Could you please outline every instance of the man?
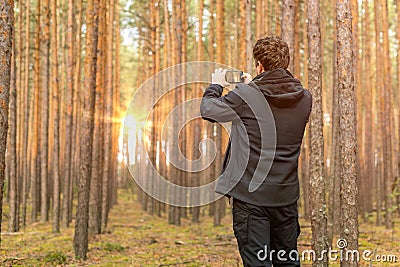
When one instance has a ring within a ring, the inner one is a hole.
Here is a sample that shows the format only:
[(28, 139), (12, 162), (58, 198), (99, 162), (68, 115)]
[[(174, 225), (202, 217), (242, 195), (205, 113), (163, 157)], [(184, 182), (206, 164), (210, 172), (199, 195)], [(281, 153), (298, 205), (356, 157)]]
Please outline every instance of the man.
[[(232, 121), (232, 127), (229, 145), (225, 155), (222, 174), (218, 181), (216, 192), (233, 198), (233, 228), (238, 244), (239, 251), (245, 267), (268, 266), (301, 266), (297, 250), (297, 239), (300, 233), (297, 203), (299, 197), (298, 162), (303, 135), (311, 111), (312, 99), (310, 93), (302, 87), (301, 83), (287, 70), (290, 61), (288, 45), (281, 38), (273, 36), (268, 36), (257, 41), (253, 49), (253, 56), (256, 62), (257, 76), (252, 80), (250, 74), (244, 74), (244, 79), (248, 86), (240, 85), (222, 97), (223, 87), (228, 85), (225, 79), (225, 71), (218, 68), (212, 76), (212, 83), (204, 92), (201, 107), (201, 114), (203, 118), (212, 122), (225, 122)], [(250, 103), (244, 99), (246, 94), (260, 94), (272, 113), (274, 122), (262, 125), (258, 122), (266, 119), (256, 114), (254, 110), (261, 108), (259, 102)], [(273, 155), (271, 162), (271, 167), (255, 191), (250, 189), (254, 173), (257, 168), (269, 163), (262, 161), (261, 155), (265, 152)], [(262, 147), (262, 127), (275, 127), (276, 135), (276, 146)], [(241, 164), (245, 154), (244, 150), (248, 151), (248, 156), (242, 172), (235, 171), (235, 167)]]

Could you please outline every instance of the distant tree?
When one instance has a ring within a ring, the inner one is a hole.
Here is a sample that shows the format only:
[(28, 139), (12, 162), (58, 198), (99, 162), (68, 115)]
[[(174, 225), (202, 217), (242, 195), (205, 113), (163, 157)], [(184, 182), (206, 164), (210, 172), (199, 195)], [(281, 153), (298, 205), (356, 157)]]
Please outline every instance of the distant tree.
[(97, 53), (98, 31), (98, 1), (93, 0), (89, 0), (86, 9), (86, 44), (85, 71), (83, 107), (83, 113), (82, 122), (84, 126), (81, 129), (81, 146), (80, 151), (81, 155), (78, 191), (78, 202), (74, 238), (74, 249), (76, 258), (86, 259), (88, 248), (88, 230), (89, 208), (89, 198), (91, 174), (93, 135), (95, 106), (96, 74)]
[(34, 77), (34, 81), (33, 112), (34, 116), (33, 123), (33, 139), (34, 137), (32, 153), (31, 172), (30, 171), (31, 179), (31, 200), (32, 206), (31, 219), (32, 223), (37, 221), (37, 214), (39, 209), (39, 205), (40, 185), (39, 186), (40, 178), (40, 170), (39, 166), (40, 162), (40, 138), (39, 134), (40, 118), (39, 100), (40, 88), (40, 80), (41, 70), (40, 66), (41, 32), (41, 0), (38, 0), (36, 8), (36, 18), (35, 41), (35, 50), (34, 71), (35, 69)]
[(247, 73), (251, 73), (252, 72), (253, 60), (252, 51), (253, 45), (252, 41), (253, 37), (252, 24), (252, 1), (250, 0), (246, 0), (246, 9), (245, 7), (246, 13), (246, 32), (245, 36), (246, 50), (246, 69), (245, 69)]
[(52, 51), (51, 56), (52, 72), (52, 83), (53, 117), (53, 128), (54, 132), (52, 161), (53, 165), (52, 167), (53, 175), (53, 226), (52, 231), (55, 233), (59, 232), (60, 220), (60, 191), (61, 187), (60, 174), (60, 158), (59, 160), (60, 152), (60, 131), (59, 126), (60, 122), (59, 109), (59, 100), (58, 61), (57, 33), (57, 0), (52, 0), (51, 13), (52, 20), (51, 27), (51, 41)]
[(380, 0), (381, 9), (378, 15), (381, 17), (382, 27), (382, 39), (381, 43), (383, 51), (382, 57), (383, 65), (381, 65), (383, 73), (383, 86), (380, 91), (382, 104), (381, 109), (381, 121), (383, 144), (383, 166), (384, 170), (383, 172), (384, 178), (383, 182), (385, 195), (385, 225), (387, 229), (393, 228), (393, 189), (394, 185), (393, 160), (393, 152), (392, 154), (394, 135), (391, 133), (393, 132), (392, 121), (392, 100), (393, 96), (392, 83), (392, 70), (390, 54), (389, 23), (388, 0)]
[(289, 49), (290, 59), (290, 63), (288, 69), (293, 72), (294, 68), (294, 44), (295, 22), (295, 0), (286, 0), (282, 1), (282, 39), (286, 42), (288, 43)]
[(41, 160), (40, 158), (41, 164), (41, 222), (45, 222), (48, 221), (48, 213), (49, 209), (48, 196), (48, 153), (49, 131), (49, 89), (50, 81), (49, 83), (50, 75), (50, 0), (43, 0), (43, 35), (42, 39), (43, 47), (42, 51), (43, 63), (43, 76), (41, 90), (42, 88), (41, 97), (41, 135), (40, 146), (41, 154), (40, 152)]
[[(216, 41), (217, 45), (216, 54), (216, 62), (221, 63), (225, 63), (225, 38), (224, 15), (225, 17), (224, 0), (216, 0), (216, 15), (217, 19), (216, 30)], [(215, 203), (214, 218), (214, 226), (218, 226), (221, 225), (222, 215), (223, 217), (223, 212), (225, 208), (225, 198), (220, 198)], [(217, 129), (216, 130), (216, 141), (217, 151), (222, 152), (223, 147), (222, 146), (222, 130), (220, 125), (216, 125)], [(222, 159), (220, 155), (215, 161), (215, 173), (219, 175), (222, 165)], [(246, 31), (242, 32), (245, 33)]]
[(101, 228), (103, 232), (107, 226), (108, 220), (108, 214), (110, 206), (110, 192), (112, 180), (110, 178), (112, 174), (112, 137), (113, 115), (113, 44), (114, 22), (114, 12), (115, 0), (109, 0), (108, 3), (107, 13), (105, 57), (105, 65), (106, 71), (105, 75), (104, 114), (104, 160), (102, 178), (102, 195)]
[(65, 118), (65, 129), (64, 152), (64, 159), (62, 169), (63, 187), (62, 192), (63, 196), (62, 203), (62, 224), (65, 228), (69, 226), (69, 221), (68, 217), (70, 206), (70, 196), (69, 191), (72, 173), (71, 169), (72, 161), (72, 143), (73, 145), (72, 130), (73, 117), (74, 95), (74, 79), (75, 75), (74, 68), (74, 54), (75, 50), (74, 29), (74, 0), (68, 0), (68, 12), (66, 36), (67, 41), (66, 43), (67, 57), (66, 61), (67, 65), (66, 67), (67, 77), (66, 103)]
[(23, 120), (21, 120), (23, 125), (22, 142), (21, 161), (21, 165), (22, 191), (20, 196), (22, 207), (22, 212), (21, 216), (22, 222), (22, 226), (25, 227), (26, 223), (26, 215), (28, 192), (28, 167), (29, 163), (28, 150), (28, 140), (30, 131), (29, 126), (29, 81), (30, 73), (29, 66), (30, 62), (29, 58), (30, 50), (30, 1), (25, 1), (25, 44), (24, 55), (25, 59), (24, 64), (24, 79), (23, 84), (24, 91), (23, 104)]

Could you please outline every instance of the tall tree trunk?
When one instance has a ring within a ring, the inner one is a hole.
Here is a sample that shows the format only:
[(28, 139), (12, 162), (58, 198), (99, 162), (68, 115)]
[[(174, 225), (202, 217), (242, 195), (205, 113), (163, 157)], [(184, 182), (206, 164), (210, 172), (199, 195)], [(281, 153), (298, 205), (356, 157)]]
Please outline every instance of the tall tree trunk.
[[(10, 150), (8, 154), (10, 166), (8, 165), (10, 178), (9, 181), (9, 225), (8, 230), (15, 233), (18, 229), (17, 204), (17, 128), (17, 107), (16, 60), (17, 56), (15, 52), (17, 51), (15, 43), (15, 35), (13, 25), (13, 20), (14, 14), (13, 7), (13, 3), (4, 3), (6, 9), (1, 9), (5, 16), (12, 16), (6, 20), (1, 20), (1, 38), (3, 42), (5, 36), (3, 35), (9, 33), (10, 37), (9, 43), (14, 42), (13, 52), (6, 50), (3, 51), (13, 54), (11, 65), (12, 65), (11, 81), (9, 100), (10, 117), (9, 118), (9, 148)], [(3, 194), (3, 187), (4, 179), (0, 178), (1, 194), (0, 203), (0, 218), (2, 218)], [(7, 88), (3, 88), (7, 85), (7, 79), (4, 83), (3, 79), (0, 85), (1, 90), (7, 93)], [(0, 117), (1, 127), (6, 127), (4, 131), (7, 131), (7, 125), (3, 117)], [(8, 66), (2, 65), (8, 61), (5, 60), (0, 63), (2, 74)], [(7, 97), (7, 94), (1, 94), (1, 96)], [(9, 107), (6, 103), (3, 107)], [(6, 52), (4, 56), (9, 56)], [(2, 19), (7, 17), (1, 16)], [(7, 43), (1, 42), (2, 45)], [(4, 142), (2, 138), (0, 142)], [(1, 222), (0, 224), (0, 232), (1, 230)], [(10, 14), (6, 13), (10, 11)]]
[(52, 10), (51, 14), (52, 18), (51, 28), (52, 34), (51, 33), (52, 43), (52, 69), (53, 111), (53, 122), (54, 126), (53, 155), (52, 159), (53, 165), (53, 222), (53, 227), (52, 229), (54, 233), (59, 232), (60, 220), (60, 172), (59, 174), (60, 166), (60, 161), (59, 156), (60, 152), (59, 133), (59, 125), (60, 121), (59, 116), (59, 100), (58, 63), (58, 58), (57, 35), (57, 0), (52, 0)]
[[(199, 35), (199, 39), (197, 45), (197, 60), (202, 62), (203, 58), (203, 39), (202, 41), (203, 35), (202, 33), (203, 29), (203, 22), (204, 4), (204, 0), (200, 0), (199, 11), (198, 15), (199, 21), (198, 27)], [(201, 129), (200, 125), (198, 121), (194, 121), (195, 126), (194, 134), (194, 138), (191, 138), (192, 134), (188, 136), (194, 141), (190, 145), (193, 152), (193, 156), (192, 160), (198, 159), (201, 156), (199, 152), (198, 145), (200, 141)], [(196, 223), (200, 222), (200, 207), (197, 206), (192, 208), (192, 222), (196, 222)], [(200, 184), (198, 180), (199, 176), (194, 173), (191, 173), (190, 176), (192, 180), (192, 186), (199, 186)], [(194, 91), (198, 89), (198, 87), (195, 87)], [(195, 196), (197, 201), (199, 196)], [(195, 93), (192, 97), (196, 97)]]
[[(224, 13), (225, 15), (224, 8), (224, 0), (217, 0), (216, 4), (216, 15), (217, 19), (216, 32), (217, 39), (216, 41), (217, 45), (216, 58), (216, 62), (221, 63), (225, 62), (225, 53), (224, 55), (225, 48), (225, 44), (224, 39), (225, 41)], [(214, 226), (220, 226), (224, 208), (225, 208), (225, 200), (226, 199), (222, 198), (217, 200), (215, 204), (214, 219)], [(220, 125), (214, 125), (217, 127), (216, 132), (216, 141), (217, 151), (222, 152), (222, 130)], [(221, 171), (222, 162), (221, 156), (216, 158), (216, 162), (215, 166), (217, 175)]]
[(78, 201), (74, 239), (74, 249), (76, 258), (86, 259), (88, 248), (88, 230), (89, 208), (89, 198), (91, 174), (93, 135), (94, 122), (95, 104), (96, 74), (97, 51), (98, 33), (98, 1), (93, 0), (89, 0), (86, 9), (86, 20), (87, 24), (86, 35), (85, 77), (84, 84), (83, 115), (82, 122), (85, 127), (81, 127), (81, 148), (80, 150), (81, 154), (80, 171), (78, 195)]
[[(240, 65), (240, 69), (245, 70), (247, 66), (246, 67), (247, 61), (246, 63), (247, 58), (246, 55), (247, 51), (246, 50), (247, 46), (246, 39), (247, 30), (246, 23), (246, 6), (249, 5), (247, 0), (243, 0), (243, 1), (239, 0), (239, 10), (240, 8), (239, 16), (240, 14), (239, 21), (239, 38), (240, 36), (239, 43), (239, 52), (240, 58), (239, 56)], [(220, 21), (217, 21), (217, 26), (219, 22)], [(217, 37), (218, 35), (219, 34), (217, 30)], [(221, 19), (217, 17), (219, 20)], [(218, 44), (218, 39), (217, 42)], [(220, 63), (222, 62), (217, 62)]]
[(252, 32), (253, 34), (252, 27), (252, 1), (250, 0), (246, 0), (246, 72), (250, 74), (251, 74), (252, 70), (253, 62), (252, 50), (253, 46), (252, 41)]
[(63, 189), (62, 212), (62, 224), (65, 228), (69, 226), (69, 222), (68, 217), (70, 205), (69, 193), (69, 189), (72, 175), (71, 176), (72, 146), (73, 141), (72, 136), (72, 127), (73, 115), (72, 111), (74, 103), (74, 59), (74, 12), (74, 0), (68, 0), (68, 7), (67, 32), (66, 36), (67, 42), (66, 41), (67, 47), (66, 46), (67, 54), (67, 65), (66, 69), (67, 75), (66, 106), (65, 117), (65, 132), (63, 172)]
[[(340, 237), (347, 241), (347, 247), (343, 250), (358, 250), (358, 223), (357, 200), (357, 167), (356, 148), (357, 144), (356, 133), (356, 122), (354, 76), (353, 68), (352, 37), (352, 22), (350, 4), (350, 0), (341, 0), (336, 2), (337, 18), (336, 16), (337, 39), (337, 60), (338, 82), (339, 118), (339, 136), (341, 161), (340, 176), (341, 181), (340, 186), (340, 213), (341, 217), (340, 230), (341, 230)], [(350, 258), (341, 261), (341, 266), (358, 266), (357, 260)]]
[(289, 48), (290, 61), (288, 69), (291, 71), (295, 70), (294, 69), (294, 43), (295, 21), (295, 0), (286, 0), (282, 1), (282, 39), (288, 44)]
[(106, 51), (105, 58), (106, 62), (105, 89), (105, 98), (104, 105), (105, 103), (104, 116), (104, 160), (103, 169), (102, 192), (102, 209), (101, 214), (102, 218), (101, 221), (102, 225), (101, 228), (103, 232), (107, 228), (108, 214), (110, 201), (109, 194), (111, 170), (112, 154), (112, 131), (113, 101), (113, 56), (113, 42), (114, 0), (110, 0), (108, 8), (107, 27), (106, 33), (107, 38), (105, 47)]
[[(319, 0), (307, 0), (307, 29), (309, 53), (308, 76), (309, 86), (313, 99), (313, 107), (310, 116), (310, 164), (310, 178), (309, 182), (310, 188), (311, 220), (312, 232), (312, 247), (317, 255), (323, 255), (323, 251), (327, 251), (328, 247), (327, 238), (327, 224), (326, 209), (324, 167), (324, 148), (323, 125), (322, 98), (322, 77), (321, 54), (320, 14), (319, 12), (320, 4)], [(327, 256), (322, 258), (318, 257), (313, 263), (313, 266), (328, 266)]]
[[(400, 46), (397, 46), (397, 54), (396, 61), (397, 65), (396, 74), (397, 80), (397, 84), (395, 88), (397, 90), (396, 94), (396, 98), (394, 106), (396, 108), (395, 113), (395, 127), (397, 124), (397, 171), (398, 187), (400, 187), (400, 117), (400, 63)], [(397, 20), (398, 25), (400, 22), (400, 3), (396, 2)], [(400, 27), (396, 27), (396, 38), (398, 43), (400, 43)], [(400, 215), (400, 194), (398, 194), (397, 197), (397, 207), (398, 215)]]
[(78, 133), (80, 132), (81, 112), (81, 104), (78, 97), (81, 89), (81, 65), (81, 52), (82, 40), (81, 36), (82, 34), (83, 14), (82, 1), (77, 1), (77, 15), (76, 21), (77, 25), (76, 42), (77, 46), (76, 47), (75, 57), (76, 61), (75, 68), (74, 94), (73, 99), (74, 97), (73, 114), (73, 132), (72, 136), (77, 137), (73, 141), (72, 153), (72, 157), (73, 161), (71, 168), (74, 168), (71, 172), (71, 179), (69, 187), (69, 200), (68, 217), (68, 221), (71, 222), (72, 220), (73, 193), (73, 189), (74, 183), (76, 183), (79, 172), (80, 153), (79, 148), (80, 137)]
[(40, 142), (39, 132), (40, 114), (39, 110), (40, 76), (40, 59), (41, 39), (40, 41), (41, 33), (41, 0), (37, 0), (36, 14), (35, 49), (35, 58), (34, 67), (35, 71), (34, 80), (34, 106), (32, 107), (34, 110), (34, 121), (33, 125), (34, 145), (32, 151), (31, 176), (31, 194), (32, 204), (31, 221), (36, 223), (37, 219), (39, 192), (40, 171), (38, 171), (39, 155), (39, 140)]
[(387, 0), (381, 0), (381, 7), (382, 9), (380, 13), (382, 23), (382, 27), (383, 35), (382, 33), (383, 59), (383, 68), (384, 86), (381, 91), (381, 98), (383, 102), (381, 117), (382, 121), (383, 145), (383, 158), (384, 176), (385, 208), (386, 211), (385, 216), (385, 225), (387, 229), (393, 228), (393, 192), (392, 190), (394, 182), (392, 148), (392, 140), (393, 136), (392, 132), (392, 84), (391, 63), (389, 41), (388, 5)]
[(92, 177), (90, 189), (89, 214), (89, 234), (93, 235), (101, 233), (101, 228), (102, 182), (101, 176), (102, 177), (101, 164), (102, 160), (101, 156), (102, 148), (103, 136), (101, 135), (103, 123), (103, 113), (104, 83), (104, 55), (105, 51), (104, 46), (104, 42), (106, 19), (105, 21), (106, 7), (106, 0), (101, 0), (99, 3), (99, 25), (98, 32), (99, 36), (97, 54), (97, 72), (96, 79), (95, 114), (94, 137), (93, 143), (98, 145), (93, 146), (92, 165)]
[[(381, 120), (381, 112), (382, 106), (380, 94), (383, 89), (383, 79), (376, 78), (375, 83), (375, 92), (374, 99), (376, 110), (379, 110), (374, 115), (374, 121), (378, 121), (376, 132), (376, 142), (374, 142), (376, 146), (376, 151), (377, 155), (377, 162), (375, 179), (377, 196), (376, 199), (377, 206), (376, 211), (377, 211), (376, 222), (377, 225), (381, 225), (382, 193), (382, 181), (383, 157), (382, 153), (383, 147), (382, 133)], [(381, 20), (374, 19), (375, 31), (375, 49), (376, 71), (376, 76), (381, 78), (383, 74), (382, 71), (382, 59), (379, 55), (383, 55), (382, 46), (380, 41), (381, 37), (381, 32), (382, 24), (381, 26)], [(374, 15), (377, 16), (376, 14), (380, 14), (381, 10), (379, 1), (377, 0), (374, 3)]]
[[(372, 111), (374, 110), (373, 95), (371, 84), (373, 84), (373, 77), (374, 75), (371, 67), (373, 64), (371, 57), (372, 52), (371, 33), (371, 24), (368, 0), (363, 0), (363, 6), (365, 11), (363, 19), (363, 41), (362, 45), (364, 69), (359, 71), (365, 72), (367, 78), (362, 80), (362, 87), (365, 91), (365, 99), (363, 105), (365, 115), (363, 119), (363, 130), (365, 137), (362, 139), (364, 140), (365, 154), (364, 160), (365, 164), (365, 169), (364, 173), (366, 174), (367, 181), (364, 182), (368, 185), (373, 184), (373, 174), (375, 171), (374, 157), (375, 145), (373, 141), (373, 133), (375, 132), (375, 128)], [(366, 212), (372, 212), (373, 195), (372, 194), (373, 191), (371, 186), (364, 186), (365, 193), (364, 191), (365, 199), (367, 202)]]
[[(7, 145), (8, 119), (8, 115), (10, 86), (12, 63), (13, 37), (14, 4), (12, 0), (2, 1), (0, 4), (0, 51), (2, 51), (2, 59), (0, 62), (0, 114), (3, 114), (0, 117), (0, 218), (2, 218), (3, 206), (3, 195), (5, 176), (5, 157)], [(0, 223), (0, 233), (1, 231), (1, 221)]]
[(40, 152), (41, 160), (41, 222), (45, 222), (48, 221), (48, 175), (48, 160), (49, 122), (49, 94), (50, 60), (50, 0), (44, 0), (43, 3), (44, 16), (43, 25), (43, 59), (44, 57), (43, 66), (42, 93), (41, 96), (42, 101), (41, 106), (41, 131), (41, 154)]
[(24, 113), (23, 128), (23, 134), (22, 159), (22, 201), (22, 212), (21, 216), (22, 222), (22, 226), (25, 227), (26, 223), (26, 214), (28, 191), (28, 166), (29, 162), (28, 155), (28, 139), (30, 130), (29, 127), (29, 72), (30, 74), (29, 67), (30, 37), (30, 1), (26, 1), (25, 10), (26, 17), (25, 24), (25, 59), (25, 65), (24, 69), (25, 73), (24, 78), (24, 107), (23, 115)]

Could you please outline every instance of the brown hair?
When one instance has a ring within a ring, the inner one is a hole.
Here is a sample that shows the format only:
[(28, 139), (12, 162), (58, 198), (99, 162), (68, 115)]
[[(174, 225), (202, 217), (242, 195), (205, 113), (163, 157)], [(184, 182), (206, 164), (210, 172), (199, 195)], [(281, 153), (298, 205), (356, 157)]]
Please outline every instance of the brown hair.
[(274, 36), (267, 36), (264, 38), (262, 38), (257, 41), (253, 49), (253, 56), (256, 61), (256, 65), (258, 65), (258, 60), (263, 66), (265, 71), (269, 71), (274, 69), (281, 68), (286, 69), (289, 65), (290, 60), (289, 49), (287, 43), (283, 41), (280, 37)]

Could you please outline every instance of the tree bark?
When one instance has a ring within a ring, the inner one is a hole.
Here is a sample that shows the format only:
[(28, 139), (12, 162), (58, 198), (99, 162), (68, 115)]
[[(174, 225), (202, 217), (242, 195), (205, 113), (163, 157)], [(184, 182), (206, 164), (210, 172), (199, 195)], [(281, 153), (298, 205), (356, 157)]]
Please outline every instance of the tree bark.
[(41, 160), (41, 222), (45, 222), (48, 221), (48, 209), (49, 211), (48, 202), (48, 156), (49, 128), (49, 94), (50, 60), (50, 0), (44, 0), (43, 3), (44, 16), (43, 25), (43, 59), (44, 57), (43, 66), (42, 93), (41, 96), (42, 101), (41, 108), (41, 145), (41, 154), (40, 152)]
[[(11, 0), (0, 2), (0, 48), (2, 59), (0, 62), (0, 115), (1, 113), (0, 120), (0, 218), (2, 218), (3, 213), (3, 195), (5, 176), (5, 157), (7, 145), (8, 120), (9, 106), (9, 99), (11, 75), (12, 63), (13, 37), (14, 6), (14, 2)], [(1, 221), (0, 223), (0, 233), (1, 231)]]
[(289, 47), (289, 51), (290, 61), (288, 69), (291, 71), (295, 70), (294, 69), (294, 49), (295, 15), (295, 0), (284, 0), (282, 3), (282, 39), (287, 43)]
[[(341, 157), (340, 164), (340, 196), (340, 214), (341, 218), (340, 227), (340, 237), (346, 240), (347, 245), (344, 251), (358, 249), (358, 228), (357, 183), (357, 157), (356, 153), (357, 149), (356, 128), (355, 92), (354, 83), (353, 60), (352, 46), (353, 42), (352, 37), (352, 18), (349, 0), (341, 0), (336, 2), (337, 18), (336, 16), (337, 39), (337, 61), (338, 81), (337, 85), (339, 105), (339, 131), (340, 153)], [(342, 259), (341, 266), (358, 266), (358, 262), (350, 257), (347, 259)]]
[(307, 0), (307, 29), (309, 53), (308, 76), (309, 87), (313, 98), (313, 107), (310, 116), (310, 164), (310, 178), (309, 182), (310, 188), (311, 219), (312, 233), (312, 247), (318, 257), (313, 262), (313, 266), (328, 266), (328, 260), (326, 256), (321, 258), (319, 255), (324, 255), (322, 251), (327, 251), (328, 247), (327, 238), (327, 223), (326, 210), (325, 189), (324, 166), (324, 147), (323, 124), (322, 99), (322, 77), (321, 54), (320, 14), (319, 12), (320, 4), (319, 0)]
[[(7, 131), (7, 127), (9, 126), (9, 160), (10, 166), (8, 166), (10, 178), (9, 181), (9, 225), (8, 230), (15, 233), (18, 229), (17, 204), (17, 122), (17, 103), (16, 70), (16, 54), (11, 51), (12, 42), (14, 42), (13, 50), (16, 52), (14, 27), (14, 23), (13, 19), (14, 15), (13, 6), (13, 1), (9, 1), (1, 5), (5, 6), (0, 9), (4, 13), (1, 17), (0, 23), (1, 31), (1, 44), (6, 46), (10, 44), (10, 48), (6, 47), (1, 47), (2, 51), (4, 51), (5, 60), (0, 62), (0, 70), (2, 74), (8, 74), (7, 57), (13, 55), (12, 60), (10, 63), (10, 77), (4, 76), (5, 80), (0, 80), (0, 88), (4, 93), (0, 94), (6, 98), (0, 100), (4, 103), (6, 108), (8, 108), (8, 102), (3, 102), (4, 101), (8, 101), (7, 97), (9, 97), (9, 110), (10, 114), (9, 121), (5, 121), (4, 116), (0, 117), (0, 127), (1, 125), (0, 133), (3, 137), (3, 131)], [(0, 218), (2, 218), (3, 194), (4, 177), (1, 176), (1, 172), (5, 170), (0, 168), (0, 202)], [(0, 139), (0, 153), (3, 152), (3, 141), (5, 146), (7, 140)], [(1, 108), (2, 112), (8, 112), (9, 111), (2, 106)], [(1, 154), (0, 155), (0, 165), (1, 163)], [(1, 222), (0, 224), (0, 233), (1, 231)], [(7, 86), (11, 86), (8, 90)], [(11, 80), (7, 82), (8, 78)], [(7, 95), (9, 91), (9, 96)]]
[(68, 217), (70, 205), (70, 198), (69, 189), (71, 181), (71, 174), (72, 152), (71, 154), (73, 140), (72, 137), (72, 129), (73, 115), (72, 111), (74, 103), (74, 79), (75, 75), (74, 70), (74, 26), (74, 0), (68, 0), (67, 36), (67, 45), (66, 49), (67, 51), (67, 65), (66, 69), (67, 75), (66, 106), (65, 117), (65, 136), (64, 149), (63, 180), (63, 185), (62, 216), (62, 224), (65, 228), (69, 226), (69, 221)]
[(105, 136), (102, 136), (103, 128), (103, 113), (104, 83), (104, 56), (105, 52), (104, 41), (106, 21), (105, 19), (106, 9), (106, 0), (101, 0), (99, 3), (99, 24), (98, 33), (99, 37), (97, 55), (97, 67), (96, 82), (95, 111), (94, 138), (93, 143), (97, 145), (93, 145), (92, 166), (92, 177), (90, 189), (89, 214), (89, 234), (92, 235), (101, 233), (102, 191), (102, 148), (101, 143), (102, 145)]
[(26, 225), (26, 215), (28, 192), (28, 167), (29, 163), (28, 152), (28, 141), (30, 129), (29, 128), (29, 73), (30, 73), (29, 69), (30, 35), (30, 1), (26, 1), (25, 10), (26, 15), (25, 26), (25, 59), (24, 63), (25, 65), (24, 69), (25, 73), (24, 78), (24, 103), (23, 112), (24, 116), (23, 123), (23, 143), (21, 156), (22, 170), (21, 176), (22, 180), (22, 193), (21, 197), (22, 207), (22, 212), (21, 216), (22, 226), (25, 227)]
[(113, 56), (113, 33), (114, 29), (113, 25), (114, 17), (114, 0), (110, 0), (109, 2), (106, 32), (106, 52), (105, 56), (106, 64), (105, 86), (104, 117), (104, 156), (102, 188), (102, 195), (101, 228), (103, 232), (106, 229), (108, 220), (108, 214), (110, 203), (109, 195), (111, 170), (112, 158), (112, 139), (113, 101)]
[(60, 172), (60, 161), (59, 156), (60, 152), (59, 131), (59, 125), (60, 121), (59, 116), (59, 99), (58, 62), (57, 32), (57, 0), (52, 0), (52, 9), (51, 13), (52, 19), (51, 28), (52, 34), (51, 32), (52, 42), (51, 40), (52, 48), (52, 52), (51, 56), (52, 60), (52, 75), (53, 119), (54, 140), (53, 141), (53, 155), (52, 159), (53, 167), (52, 172), (53, 170), (53, 225), (52, 229), (53, 233), (59, 232), (60, 220)]
[(85, 79), (84, 84), (83, 115), (82, 122), (85, 127), (81, 127), (81, 150), (80, 172), (78, 194), (78, 201), (74, 239), (74, 249), (76, 258), (87, 259), (88, 242), (89, 196), (90, 189), (92, 154), (95, 102), (96, 71), (98, 32), (98, 1), (93, 0), (89, 0), (87, 4), (86, 13), (87, 30), (86, 35)]
[(36, 223), (37, 218), (39, 194), (40, 194), (39, 190), (40, 174), (38, 167), (40, 160), (39, 144), (40, 140), (39, 134), (40, 114), (39, 109), (40, 101), (39, 97), (40, 89), (40, 75), (41, 71), (40, 64), (40, 59), (41, 39), (40, 41), (41, 33), (41, 0), (38, 0), (36, 10), (36, 19), (35, 44), (35, 58), (34, 67), (35, 71), (34, 80), (34, 107), (33, 105), (34, 113), (33, 111), (34, 117), (33, 129), (34, 141), (34, 146), (32, 150), (31, 177), (31, 194), (32, 204), (31, 221)]
[(253, 48), (252, 39), (252, 4), (251, 0), (246, 0), (246, 72), (250, 74), (252, 73), (253, 59), (252, 52)]

